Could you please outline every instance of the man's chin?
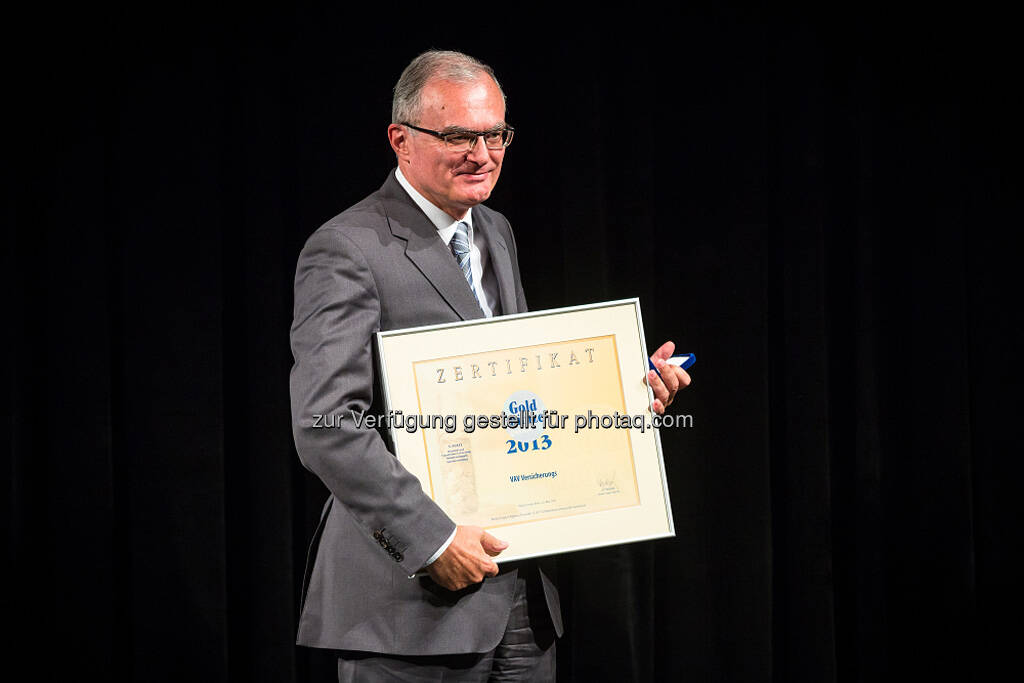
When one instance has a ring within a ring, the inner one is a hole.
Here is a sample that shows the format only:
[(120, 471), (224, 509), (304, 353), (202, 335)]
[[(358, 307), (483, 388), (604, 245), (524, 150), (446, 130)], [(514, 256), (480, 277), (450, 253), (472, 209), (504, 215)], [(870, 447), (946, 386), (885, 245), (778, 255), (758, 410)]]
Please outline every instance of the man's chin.
[(477, 186), (469, 188), (463, 193), (462, 200), (468, 206), (473, 206), (487, 200), (491, 194), (492, 186), (489, 184), (485, 186)]

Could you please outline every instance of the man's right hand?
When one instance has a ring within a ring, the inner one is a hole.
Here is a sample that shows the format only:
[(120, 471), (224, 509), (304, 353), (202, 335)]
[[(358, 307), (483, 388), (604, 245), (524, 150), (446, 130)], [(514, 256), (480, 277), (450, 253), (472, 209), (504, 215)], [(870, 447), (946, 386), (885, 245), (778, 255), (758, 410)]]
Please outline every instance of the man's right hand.
[(490, 558), (499, 554), (509, 545), (476, 526), (457, 526), (455, 537), (441, 556), (425, 569), (436, 583), (449, 590), (455, 591), (480, 582), (486, 577), (498, 575), (498, 565)]

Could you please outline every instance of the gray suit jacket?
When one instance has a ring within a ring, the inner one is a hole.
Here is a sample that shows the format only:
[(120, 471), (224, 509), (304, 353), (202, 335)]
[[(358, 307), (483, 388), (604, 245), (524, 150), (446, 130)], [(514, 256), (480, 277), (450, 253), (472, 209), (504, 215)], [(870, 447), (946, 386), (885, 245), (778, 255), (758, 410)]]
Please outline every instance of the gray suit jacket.
[[(349, 410), (381, 413), (371, 338), (376, 331), (484, 317), (458, 265), (434, 227), (390, 173), (381, 189), (323, 225), (310, 237), (298, 258), (291, 343), (295, 361), (290, 378), (294, 440), (302, 463), (322, 480), (331, 492), (309, 550), (297, 642), (307, 646), (413, 655), (484, 652), (494, 648), (503, 634), (511, 607), (516, 569), (458, 592), (447, 591), (426, 578), (409, 579), (450, 535), (456, 525), (423, 491), (419, 482), (392, 456), (379, 432), (354, 426)], [(499, 289), (503, 314), (527, 311), (518, 268), (516, 247), (510, 226), (502, 215), (478, 205), (474, 211), (474, 229), (484, 231)], [(556, 633), (562, 632), (557, 592), (546, 573), (530, 562), (521, 571), (539, 571)]]

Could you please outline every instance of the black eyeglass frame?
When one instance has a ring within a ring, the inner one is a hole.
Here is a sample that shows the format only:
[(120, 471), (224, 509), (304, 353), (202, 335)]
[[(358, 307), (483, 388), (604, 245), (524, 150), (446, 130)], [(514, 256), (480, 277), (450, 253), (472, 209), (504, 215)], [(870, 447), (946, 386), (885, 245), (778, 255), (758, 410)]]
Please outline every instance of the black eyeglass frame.
[[(515, 129), (511, 126), (505, 125), (501, 127), (486, 131), (477, 131), (459, 128), (445, 132), (419, 127), (404, 121), (401, 125), (417, 131), (429, 134), (443, 141), (446, 145), (450, 144), (448, 138), (450, 136), (460, 136), (471, 135), (477, 138), (484, 138), (485, 147), (492, 150), (507, 148), (513, 139)], [(507, 134), (500, 147), (490, 147), (487, 143), (486, 136), (498, 132)], [(475, 139), (470, 149), (475, 148)]]

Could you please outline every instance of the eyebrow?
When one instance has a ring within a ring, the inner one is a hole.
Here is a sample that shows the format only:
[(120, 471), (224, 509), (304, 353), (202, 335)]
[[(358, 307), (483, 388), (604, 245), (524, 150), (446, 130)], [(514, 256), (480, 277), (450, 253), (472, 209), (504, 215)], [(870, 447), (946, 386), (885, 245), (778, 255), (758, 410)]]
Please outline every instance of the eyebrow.
[(503, 122), (490, 127), (492, 128), (481, 131), (474, 130), (458, 126), (449, 126), (439, 131), (445, 134), (475, 134), (477, 135), (497, 132), (507, 128), (507, 123)]

